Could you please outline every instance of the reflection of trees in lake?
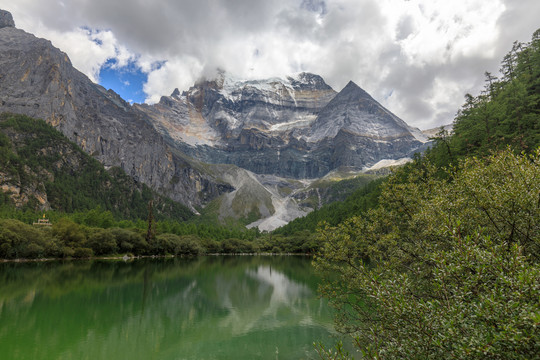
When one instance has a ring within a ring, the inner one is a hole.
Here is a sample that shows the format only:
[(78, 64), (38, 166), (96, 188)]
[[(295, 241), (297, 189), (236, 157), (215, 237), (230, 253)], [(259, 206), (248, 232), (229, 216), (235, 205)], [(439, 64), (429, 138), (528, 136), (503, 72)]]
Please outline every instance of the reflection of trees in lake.
[[(35, 343), (49, 349), (55, 357), (70, 358), (82, 354), (99, 358), (106, 354), (114, 354), (122, 343), (128, 342), (130, 347), (123, 346), (122, 358), (158, 357), (166, 358), (181, 351), (186, 357), (207, 351), (218, 353), (234, 349), (230, 346), (245, 346), (246, 341), (273, 353), (275, 349), (272, 344), (281, 340), (301, 350), (318, 338), (327, 335), (332, 325), (325, 303), (315, 296), (316, 279), (305, 282), (311, 275), (310, 260), (306, 258), (248, 257), (206, 257), (195, 259), (147, 259), (128, 263), (99, 261), (89, 262), (0, 264), (0, 288), (9, 290), (0, 292), (0, 318), (4, 324), (15, 328), (28, 343)], [(17, 340), (0, 332), (0, 345)], [(43, 328), (35, 324), (55, 324)], [(48, 344), (39, 344), (47, 339)]]

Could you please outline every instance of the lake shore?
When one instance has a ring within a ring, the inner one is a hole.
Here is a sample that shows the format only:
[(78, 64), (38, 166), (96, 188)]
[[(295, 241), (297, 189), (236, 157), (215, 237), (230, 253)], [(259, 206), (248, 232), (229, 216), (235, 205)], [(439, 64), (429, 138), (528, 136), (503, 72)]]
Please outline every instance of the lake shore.
[(130, 256), (125, 255), (111, 256), (102, 256), (94, 257), (76, 258), (72, 257), (66, 258), (42, 258), (28, 259), (24, 258), (16, 259), (0, 259), (0, 263), (12, 263), (35, 262), (60, 261), (97, 260), (121, 260), (125, 261), (148, 258), (193, 258), (201, 256), (307, 256), (305, 257), (313, 256), (313, 254), (301, 253), (271, 253), (266, 252), (262, 253), (213, 253), (189, 256), (190, 255), (152, 255)]

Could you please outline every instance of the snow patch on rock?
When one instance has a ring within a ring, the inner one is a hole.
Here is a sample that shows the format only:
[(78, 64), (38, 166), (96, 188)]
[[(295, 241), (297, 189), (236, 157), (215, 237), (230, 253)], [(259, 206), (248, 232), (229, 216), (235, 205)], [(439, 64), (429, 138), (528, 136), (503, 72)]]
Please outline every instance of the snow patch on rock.
[(383, 168), (393, 166), (400, 166), (412, 161), (412, 159), (407, 157), (408, 158), (403, 158), (395, 160), (391, 159), (385, 159), (381, 160), (375, 164), (370, 167), (366, 167), (361, 170), (364, 172), (374, 170), (382, 169)]

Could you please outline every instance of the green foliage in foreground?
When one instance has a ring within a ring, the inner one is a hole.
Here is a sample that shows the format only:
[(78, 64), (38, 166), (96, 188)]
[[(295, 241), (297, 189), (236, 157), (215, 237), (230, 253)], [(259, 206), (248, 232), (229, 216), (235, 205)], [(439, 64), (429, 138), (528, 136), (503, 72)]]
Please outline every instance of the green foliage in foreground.
[[(329, 297), (338, 310), (337, 327), (354, 338), (356, 346), (366, 358), (430, 358), (437, 359), (456, 358), (523, 359), (540, 358), (540, 218), (540, 168), (538, 147), (540, 143), (540, 29), (528, 44), (515, 43), (502, 65), (502, 78), (498, 79), (486, 72), (486, 89), (478, 96), (467, 95), (465, 104), (455, 119), (453, 134), (439, 133), (432, 148), (395, 173), (383, 184), (378, 206), (361, 217), (354, 217), (336, 226), (328, 225), (319, 232), (324, 244), (316, 265), (326, 278), (322, 293)], [(350, 356), (339, 345), (335, 350), (318, 347), (321, 358), (346, 359)], [(480, 161), (471, 156), (485, 157)]]
[[(406, 183), (396, 173), (384, 184), (378, 207), (371, 210), (363, 217), (354, 217), (336, 227), (327, 226), (320, 231), (320, 238), (324, 243), (314, 265), (326, 278), (321, 290), (337, 310), (337, 328), (355, 338), (356, 345), (366, 358), (404, 359), (415, 358), (452, 359), (458, 358), (525, 359), (539, 357), (540, 351), (540, 149), (530, 156), (515, 155), (510, 149), (482, 160), (471, 158), (462, 162), (443, 179), (437, 174), (439, 169), (425, 162), (406, 172)], [(336, 354), (320, 349), (323, 356), (338, 358)]]

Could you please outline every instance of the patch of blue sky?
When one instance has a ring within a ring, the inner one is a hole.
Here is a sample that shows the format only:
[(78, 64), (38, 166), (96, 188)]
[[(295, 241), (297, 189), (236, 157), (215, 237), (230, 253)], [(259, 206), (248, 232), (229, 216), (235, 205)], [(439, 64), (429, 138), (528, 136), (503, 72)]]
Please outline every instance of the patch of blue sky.
[(120, 95), (122, 98), (130, 103), (142, 103), (146, 100), (146, 95), (143, 90), (143, 86), (147, 81), (148, 75), (142, 71), (140, 67), (137, 66), (135, 62), (129, 62), (127, 66), (119, 67), (118, 68), (116, 59), (110, 59), (101, 67), (99, 75), (99, 84), (107, 89), (111, 89)]

